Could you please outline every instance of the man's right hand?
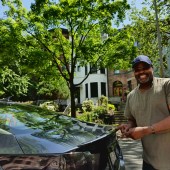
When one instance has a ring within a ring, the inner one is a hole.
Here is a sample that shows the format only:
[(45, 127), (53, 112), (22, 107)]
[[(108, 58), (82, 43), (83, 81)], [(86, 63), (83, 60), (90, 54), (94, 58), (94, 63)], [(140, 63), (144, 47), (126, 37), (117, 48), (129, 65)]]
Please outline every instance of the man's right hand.
[(119, 125), (116, 129), (121, 131), (122, 135), (122, 137), (129, 137), (125, 134), (127, 134), (130, 128), (132, 128), (131, 124), (123, 124)]

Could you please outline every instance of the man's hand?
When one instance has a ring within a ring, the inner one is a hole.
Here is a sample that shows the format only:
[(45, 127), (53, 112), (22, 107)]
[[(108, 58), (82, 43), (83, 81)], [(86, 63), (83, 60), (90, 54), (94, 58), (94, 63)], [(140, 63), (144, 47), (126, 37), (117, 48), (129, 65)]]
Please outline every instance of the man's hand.
[(116, 128), (116, 129), (121, 131), (122, 135), (122, 137), (128, 137), (126, 135), (131, 127), (131, 124), (121, 124), (121, 125)]
[(148, 127), (136, 127), (134, 128), (130, 128), (125, 134), (125, 136), (131, 138), (135, 140), (140, 139), (146, 135), (147, 135), (148, 131)]
[(133, 139), (135, 140), (140, 139), (146, 135), (152, 134), (152, 130), (150, 126), (140, 127), (134, 127), (132, 128), (126, 124), (124, 126), (124, 124), (120, 126), (120, 129), (122, 133), (122, 137), (126, 137), (128, 138), (128, 137)]
[(131, 129), (135, 128), (137, 126), (136, 123), (135, 119), (134, 118), (130, 118), (129, 117), (128, 122), (127, 124), (122, 124), (116, 128), (118, 129), (116, 130), (120, 130), (122, 134), (122, 137), (130, 137), (132, 138), (134, 136), (131, 137)]

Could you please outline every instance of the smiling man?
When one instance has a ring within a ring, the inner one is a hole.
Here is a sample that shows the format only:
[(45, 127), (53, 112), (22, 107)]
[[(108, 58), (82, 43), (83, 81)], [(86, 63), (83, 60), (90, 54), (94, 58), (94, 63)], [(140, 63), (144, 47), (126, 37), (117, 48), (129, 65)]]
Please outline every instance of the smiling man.
[(140, 89), (144, 89), (149, 87), (152, 85), (153, 77), (153, 71), (152, 64), (150, 60), (147, 56), (146, 56), (141, 55), (136, 58), (135, 59), (132, 64), (132, 65), (134, 72), (135, 77), (137, 81), (140, 85)]
[(127, 99), (124, 115), (128, 118), (128, 123), (120, 125), (119, 127), (124, 137), (129, 137), (133, 139), (141, 139), (143, 148), (143, 170), (170, 170), (170, 162), (169, 164), (170, 158), (170, 115), (169, 111), (170, 107), (170, 78), (160, 78), (154, 77), (153, 72), (153, 66), (151, 61), (146, 55), (141, 55), (133, 60), (132, 65), (135, 77), (138, 83), (138, 86), (128, 94)]

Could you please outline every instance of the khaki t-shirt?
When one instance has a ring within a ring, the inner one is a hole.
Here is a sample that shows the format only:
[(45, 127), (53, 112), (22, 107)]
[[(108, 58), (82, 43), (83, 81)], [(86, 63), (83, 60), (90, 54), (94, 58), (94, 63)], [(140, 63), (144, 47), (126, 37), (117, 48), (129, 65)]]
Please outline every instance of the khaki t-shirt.
[[(162, 120), (168, 116), (170, 116), (166, 102), (165, 93), (166, 93), (168, 103), (170, 104), (170, 79), (160, 78), (154, 78), (153, 82), (153, 86), (148, 90), (141, 92), (138, 87), (136, 88), (128, 94), (127, 99), (125, 110), (125, 113), (124, 113), (126, 117), (132, 117), (136, 120), (137, 126), (149, 126), (153, 124)], [(143, 158), (146, 162), (150, 163), (153, 167), (159, 170), (170, 170), (170, 132), (166, 133), (158, 134), (154, 134), (148, 135), (142, 138), (143, 152)]]

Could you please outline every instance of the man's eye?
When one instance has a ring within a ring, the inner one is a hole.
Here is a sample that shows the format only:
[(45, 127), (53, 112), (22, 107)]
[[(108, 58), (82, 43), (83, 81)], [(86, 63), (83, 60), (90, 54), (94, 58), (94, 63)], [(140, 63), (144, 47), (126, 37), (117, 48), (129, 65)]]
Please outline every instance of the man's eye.
[(146, 67), (134, 69), (135, 73), (136, 72), (147, 70), (151, 67), (150, 66), (146, 66)]
[(135, 69), (135, 72), (142, 71), (146, 69), (144, 66), (143, 68), (139, 68)]

